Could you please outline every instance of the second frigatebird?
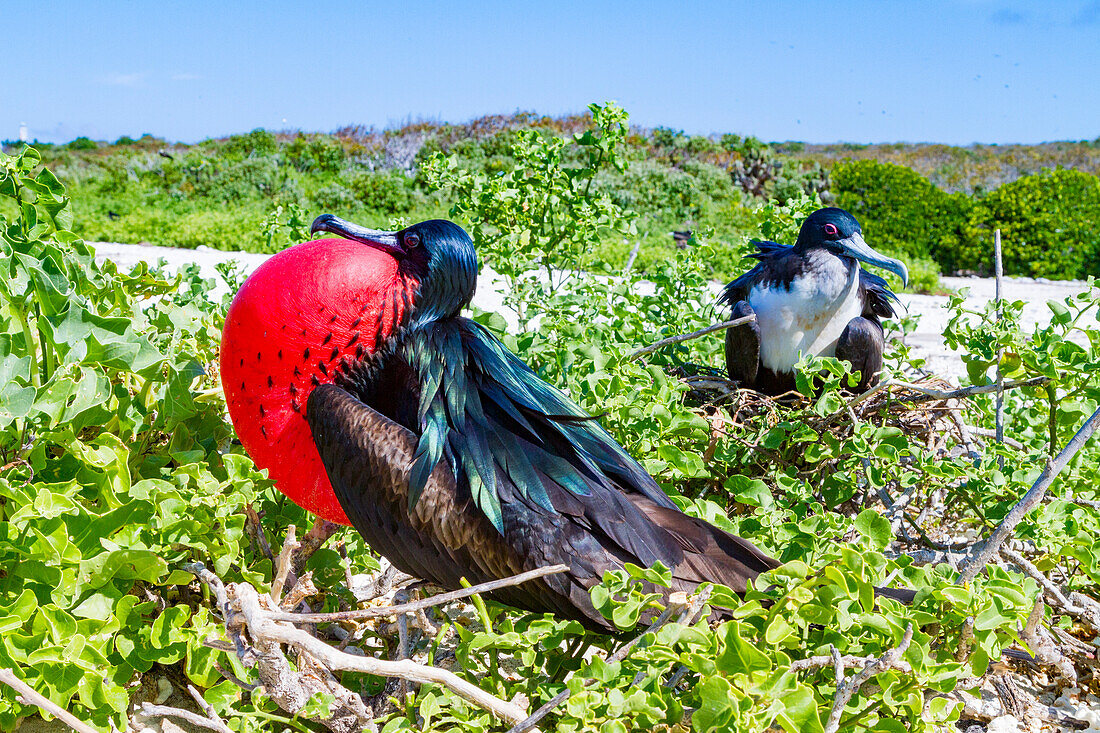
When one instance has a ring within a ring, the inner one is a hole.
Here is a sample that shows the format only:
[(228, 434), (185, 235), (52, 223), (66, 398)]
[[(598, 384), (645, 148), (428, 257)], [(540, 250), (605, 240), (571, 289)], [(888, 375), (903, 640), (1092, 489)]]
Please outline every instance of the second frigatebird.
[(756, 321), (727, 329), (725, 351), (729, 379), (773, 396), (795, 389), (794, 368), (801, 355), (832, 356), (851, 362), (853, 370), (860, 372), (859, 392), (874, 384), (883, 362), (884, 336), (880, 319), (895, 316), (892, 300), (897, 301), (884, 279), (862, 269), (860, 262), (880, 267), (898, 275), (906, 285), (908, 276), (905, 263), (876, 252), (865, 242), (859, 222), (850, 213), (838, 208), (823, 208), (811, 214), (802, 224), (796, 243), (792, 247), (768, 241), (754, 241), (758, 251), (748, 256), (760, 261), (750, 271), (727, 284), (718, 301), (731, 306), (733, 319), (755, 314)]
[[(279, 273), (308, 273), (306, 282), (286, 282), (282, 292), (241, 289), (229, 313), (222, 363), (230, 411), (243, 439), (260, 440), (252, 423), (293, 401), (280, 426), (307, 425), (319, 462), (301, 445), (257, 451), (257, 463), (286, 479), (283, 491), (314, 487), (299, 503), (324, 507), (323, 491), (329, 484), (344, 513), (369, 544), (401, 570), (447, 588), (496, 579), (556, 563), (568, 564), (570, 571), (494, 592), (496, 599), (515, 607), (577, 619), (593, 630), (613, 627), (594, 607), (588, 591), (607, 571), (631, 563), (648, 568), (658, 561), (672, 570), (672, 590), (689, 590), (710, 581), (744, 593), (750, 580), (779, 564), (751, 543), (680, 511), (644, 469), (589, 415), (559, 390), (545, 382), (483, 327), (459, 314), (474, 295), (478, 263), (467, 232), (449, 221), (427, 221), (396, 232), (371, 230), (325, 214), (311, 228), (341, 236), (284, 251)], [(328, 258), (321, 270), (340, 266), (341, 256), (359, 260), (355, 247), (371, 252), (376, 270), (363, 299), (346, 298), (347, 277), (318, 276), (317, 258)], [(294, 362), (294, 394), (276, 380), (252, 375), (252, 351), (259, 365), (272, 350)], [(378, 328), (352, 355), (347, 349), (358, 340), (364, 313), (375, 314)], [(252, 310), (283, 322), (265, 331), (262, 349), (246, 340), (259, 337)], [(325, 332), (324, 344), (302, 347), (300, 339)], [(332, 245), (337, 257), (325, 255), (325, 244)], [(262, 434), (274, 446), (278, 436)], [(327, 476), (315, 476), (318, 462)]]

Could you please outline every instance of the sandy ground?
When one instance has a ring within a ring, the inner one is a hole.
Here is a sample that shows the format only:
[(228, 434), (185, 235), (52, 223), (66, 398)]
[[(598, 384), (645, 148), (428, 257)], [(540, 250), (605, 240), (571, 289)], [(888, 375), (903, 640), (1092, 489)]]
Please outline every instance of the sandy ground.
[[(957, 382), (964, 370), (959, 356), (948, 349), (941, 335), (948, 322), (946, 296), (940, 296), (899, 293), (900, 302), (910, 314), (920, 316), (918, 329), (907, 337), (917, 356), (925, 358), (928, 371)], [(198, 263), (204, 275), (218, 280), (218, 293), (225, 293), (226, 287), (215, 270), (215, 263), (228, 260), (238, 260), (249, 273), (267, 259), (269, 255), (238, 252), (233, 253), (205, 248), (195, 250), (101, 242), (93, 243), (98, 259), (111, 259), (123, 266), (132, 266), (142, 261), (153, 263), (163, 259), (168, 269), (172, 271), (190, 263)], [(1084, 281), (1054, 281), (1023, 278), (1006, 278), (1004, 285), (1006, 299), (1024, 301), (1023, 322), (1029, 332), (1035, 325), (1049, 323), (1052, 314), (1046, 303), (1051, 300), (1061, 301), (1086, 289)], [(969, 289), (967, 305), (978, 310), (995, 297), (995, 281), (991, 278), (972, 278), (946, 277), (941, 279), (944, 288), (952, 290)], [(474, 301), (475, 306), (487, 310), (502, 311), (501, 282), (495, 275), (483, 267)]]

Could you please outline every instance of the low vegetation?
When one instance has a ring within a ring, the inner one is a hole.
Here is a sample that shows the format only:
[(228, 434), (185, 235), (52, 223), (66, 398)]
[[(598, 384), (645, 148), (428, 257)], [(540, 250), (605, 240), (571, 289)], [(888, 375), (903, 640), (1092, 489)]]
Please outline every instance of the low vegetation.
[[(689, 232), (720, 245), (709, 265), (713, 278), (728, 278), (739, 272), (746, 239), (760, 230), (769, 204), (787, 205), (807, 199), (846, 206), (856, 212), (875, 245), (909, 260), (916, 290), (935, 290), (939, 272), (991, 272), (991, 231), (1004, 228), (1007, 273), (1073, 279), (1094, 272), (1100, 246), (1095, 229), (1079, 224), (1096, 220), (1100, 144), (1056, 143), (1035, 146), (839, 145), (770, 144), (740, 135), (691, 136), (669, 128), (631, 129), (624, 134), (619, 166), (602, 168), (591, 185), (632, 216), (635, 228), (629, 239), (606, 231), (597, 240), (598, 257), (621, 267), (639, 243), (634, 267), (643, 273), (695, 243), (686, 235), (674, 240), (673, 231)], [(75, 233), (90, 241), (147, 242), (174, 246), (274, 252), (290, 243), (299, 223), (325, 212), (383, 225), (390, 220), (418, 220), (443, 215), (451, 206), (424, 168), (436, 153), (446, 153), (458, 169), (488, 176), (526, 174), (517, 143), (531, 136), (564, 141), (591, 125), (589, 115), (555, 118), (519, 113), (482, 118), (463, 125), (420, 123), (383, 131), (350, 126), (331, 134), (253, 132), (191, 145), (173, 144), (148, 135), (99, 144), (86, 138), (40, 148), (46, 163), (68, 187), (75, 203)], [(566, 144), (561, 162), (565, 170), (577, 164)]]
[[(579, 625), (473, 600), (432, 610), (410, 630), (411, 655), (528, 712), (566, 691), (569, 698), (540, 723), (543, 730), (921, 731), (991, 715), (975, 694), (1005, 688), (1004, 702), (1098, 691), (1095, 660), (1100, 590), (1100, 490), (1094, 478), (1100, 447), (1089, 442), (1012, 531), (1012, 541), (966, 583), (957, 568), (1008, 514), (1100, 401), (1100, 332), (1087, 325), (1100, 304), (1096, 287), (1052, 307), (1053, 321), (1030, 334), (1019, 330), (1021, 303), (1005, 302), (999, 315), (967, 312), (956, 298), (946, 339), (963, 353), (974, 386), (1005, 378), (1005, 442), (994, 441), (996, 404), (991, 393), (960, 397), (937, 393), (935, 382), (898, 382), (860, 401), (843, 390), (852, 377), (835, 359), (804, 365), (798, 401), (779, 402), (733, 388), (720, 377), (721, 334), (688, 340), (635, 359), (639, 347), (716, 322), (708, 282), (744, 245), (702, 228), (683, 250), (654, 240), (661, 214), (621, 181), (652, 174), (672, 191), (685, 174), (681, 211), (737, 223), (739, 234), (789, 240), (816, 203), (818, 174), (774, 179), (767, 202), (749, 208), (725, 167), (691, 167), (693, 139), (663, 132), (662, 157), (638, 160), (639, 141), (620, 109), (594, 106), (590, 118), (493, 129), (476, 136), (434, 127), (414, 153), (396, 136), (301, 137), (283, 140), (262, 132), (157, 155), (159, 141), (129, 141), (133, 156), (112, 149), (49, 151), (75, 199), (33, 148), (0, 157), (0, 373), (0, 666), (98, 730), (124, 729), (137, 704), (155, 699), (160, 678), (203, 699), (209, 723), (234, 731), (339, 730), (337, 718), (386, 730), (505, 730), (510, 726), (444, 684), (411, 685), (406, 692), (364, 672), (319, 673), (315, 656), (292, 656), (286, 673), (309, 672), (330, 689), (293, 698), (260, 681), (248, 649), (229, 643), (215, 589), (196, 578), (198, 561), (233, 589), (282, 587), (314, 612), (357, 608), (351, 587), (377, 578), (379, 562), (353, 531), (340, 531), (293, 571), (299, 580), (287, 583), (270, 548), (313, 521), (275, 491), (235, 442), (215, 375), (224, 304), (210, 299), (213, 283), (190, 271), (171, 279), (142, 265), (129, 273), (97, 262), (76, 232), (110, 238), (160, 217), (165, 233), (187, 219), (211, 237), (198, 243), (278, 248), (300, 233), (307, 205), (366, 219), (448, 213), (468, 223), (484, 260), (504, 276), (520, 313), (519, 328), (506, 333), (499, 313), (475, 314), (545, 378), (566, 389), (645, 465), (683, 508), (748, 538), (784, 561), (742, 599), (713, 587), (708, 604), (730, 610), (723, 621), (683, 606), (626, 652), (614, 653), (660, 608), (639, 582), (666, 579), (661, 567), (610, 574), (593, 592), (596, 604), (623, 631), (621, 640), (587, 633)], [(331, 620), (306, 626), (316, 638), (371, 658), (396, 655), (395, 628), (384, 623)], [(40, 709), (0, 688), (0, 728), (10, 729)], [(916, 367), (901, 339), (890, 353), (888, 379), (912, 380)], [(875, 584), (918, 589), (913, 606), (872, 597)], [(987, 221), (1019, 213), (1007, 192), (989, 204)], [(635, 268), (623, 271), (624, 252), (636, 241), (654, 242)], [(773, 194), (782, 181), (795, 181), (800, 192), (780, 202)], [(362, 708), (349, 714), (335, 702), (349, 690)], [(576, 261), (602, 277), (578, 276)]]

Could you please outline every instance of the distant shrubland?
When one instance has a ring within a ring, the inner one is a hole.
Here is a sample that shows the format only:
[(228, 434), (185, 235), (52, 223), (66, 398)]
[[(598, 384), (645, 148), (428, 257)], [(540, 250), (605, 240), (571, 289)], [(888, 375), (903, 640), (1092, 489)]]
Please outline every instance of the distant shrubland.
[[(664, 127), (648, 130), (632, 128), (626, 140), (623, 165), (594, 177), (592, 185), (616, 204), (637, 214), (635, 232), (604, 234), (602, 248), (581, 265), (621, 267), (637, 243), (635, 266), (643, 271), (703, 237), (721, 246), (711, 274), (722, 279), (740, 270), (749, 238), (778, 235), (767, 229), (776, 208), (834, 204), (849, 209), (860, 219), (871, 244), (910, 262), (915, 288), (934, 289), (939, 272), (990, 272), (993, 229), (1003, 229), (1006, 270), (1011, 274), (1067, 278), (1088, 276), (1100, 261), (1100, 141), (1001, 146), (881, 145), (770, 143), (734, 134), (695, 136)], [(591, 123), (587, 114), (555, 118), (518, 113), (484, 117), (465, 124), (418, 123), (387, 131), (351, 125), (330, 134), (258, 131), (189, 145), (170, 143), (148, 135), (105, 143), (81, 137), (67, 144), (40, 146), (45, 160), (74, 194), (78, 234), (87, 239), (269, 252), (301, 237), (311, 218), (325, 211), (377, 226), (450, 215), (456, 194), (424, 175), (426, 163), (441, 155), (460, 169), (490, 176), (516, 171), (515, 144), (525, 129), (543, 138), (577, 135)], [(567, 167), (578, 148), (566, 144), (560, 152)], [(693, 232), (695, 238), (673, 239), (672, 231)]]

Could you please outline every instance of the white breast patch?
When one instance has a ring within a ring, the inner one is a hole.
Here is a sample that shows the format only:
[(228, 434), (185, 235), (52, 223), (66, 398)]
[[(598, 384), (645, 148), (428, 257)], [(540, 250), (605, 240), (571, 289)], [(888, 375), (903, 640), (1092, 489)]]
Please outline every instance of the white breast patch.
[(764, 287), (760, 285), (753, 287), (748, 296), (749, 303), (755, 311), (761, 339), (760, 356), (763, 365), (777, 372), (791, 372), (801, 353), (823, 356), (834, 356), (837, 342), (849, 322), (862, 314), (862, 304), (859, 294), (859, 264), (854, 262), (848, 267), (838, 258), (832, 257), (824, 268), (793, 280), (789, 291), (781, 286)]

